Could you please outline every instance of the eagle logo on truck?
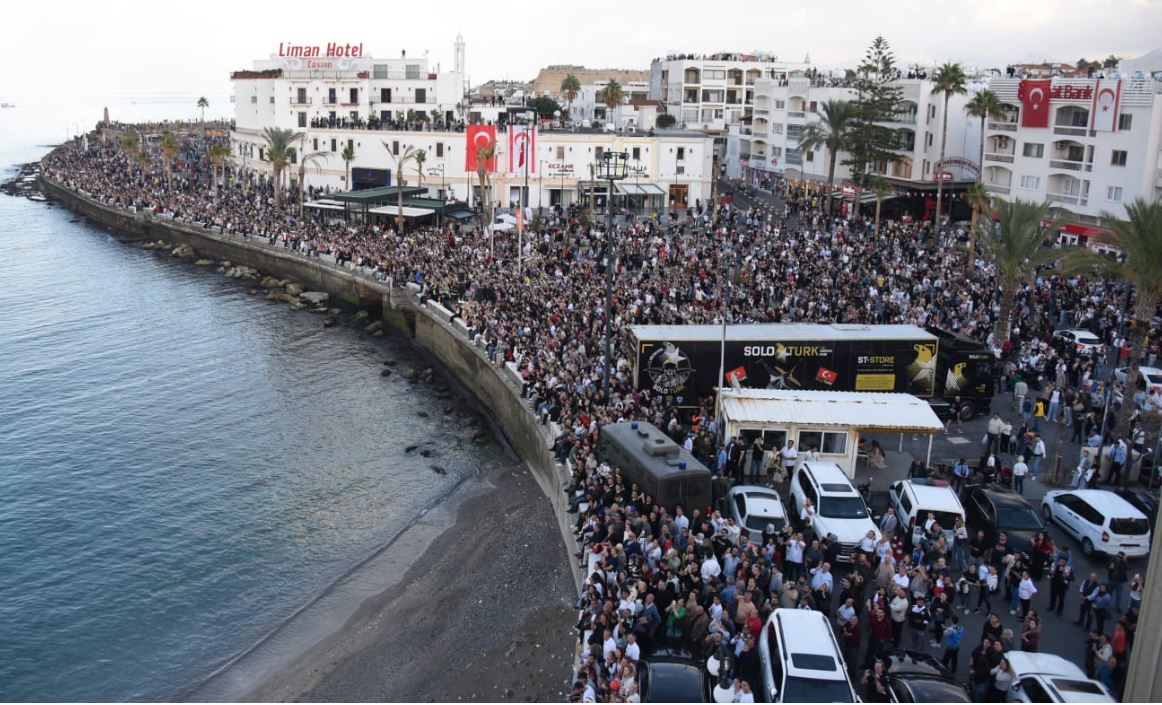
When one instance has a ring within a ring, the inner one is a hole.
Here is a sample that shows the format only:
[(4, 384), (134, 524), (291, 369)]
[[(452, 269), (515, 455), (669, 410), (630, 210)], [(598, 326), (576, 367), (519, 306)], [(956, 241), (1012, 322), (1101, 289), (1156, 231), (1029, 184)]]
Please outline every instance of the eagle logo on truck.
[(908, 372), (912, 378), (912, 383), (930, 395), (934, 386), (936, 369), (936, 346), (928, 344), (915, 344), (913, 347), (917, 355), (916, 359), (908, 365)]
[(650, 356), (646, 370), (650, 377), (652, 388), (657, 392), (664, 394), (676, 394), (684, 390), (686, 383), (694, 371), (689, 358), (674, 344), (667, 342)]

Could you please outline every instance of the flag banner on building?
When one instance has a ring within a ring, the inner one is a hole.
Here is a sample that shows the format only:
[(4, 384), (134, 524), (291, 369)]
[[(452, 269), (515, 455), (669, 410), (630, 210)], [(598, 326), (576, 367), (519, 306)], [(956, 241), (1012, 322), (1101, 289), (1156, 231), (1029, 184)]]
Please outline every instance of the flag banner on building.
[(822, 366), (817, 369), (816, 380), (829, 385), (833, 385), (836, 381), (838, 377), (838, 373), (835, 371)]
[(725, 372), (725, 378), (728, 383), (741, 382), (747, 379), (745, 367), (741, 366)]
[(1049, 124), (1051, 79), (1026, 79), (1019, 82), (1018, 96), (1022, 103), (1021, 114), (1021, 126), (1029, 128), (1047, 128)]
[(534, 158), (536, 143), (536, 127), (531, 125), (513, 125), (508, 128), (508, 172), (514, 174), (527, 173), (534, 174), (536, 170), (537, 164)]
[(495, 149), (496, 145), (496, 128), (492, 125), (468, 125), (466, 132), (466, 152), (465, 170), (469, 172), (475, 172), (478, 167), (477, 159), (479, 150), (492, 150), (492, 155), (486, 167), (487, 171), (491, 172), (495, 171), (496, 163)]
[(1097, 131), (1115, 132), (1117, 130), (1120, 99), (1121, 79), (1100, 79), (1097, 84), (1091, 112), (1091, 129)]

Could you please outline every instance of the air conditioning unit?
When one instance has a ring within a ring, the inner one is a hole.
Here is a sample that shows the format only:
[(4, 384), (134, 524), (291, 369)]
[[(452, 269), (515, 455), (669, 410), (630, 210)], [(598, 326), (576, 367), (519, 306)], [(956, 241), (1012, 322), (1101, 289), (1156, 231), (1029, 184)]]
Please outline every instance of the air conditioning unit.
[(679, 449), (677, 445), (667, 439), (660, 438), (656, 438), (643, 443), (643, 450), (649, 455), (653, 457), (668, 458), (673, 458), (677, 457), (679, 453)]

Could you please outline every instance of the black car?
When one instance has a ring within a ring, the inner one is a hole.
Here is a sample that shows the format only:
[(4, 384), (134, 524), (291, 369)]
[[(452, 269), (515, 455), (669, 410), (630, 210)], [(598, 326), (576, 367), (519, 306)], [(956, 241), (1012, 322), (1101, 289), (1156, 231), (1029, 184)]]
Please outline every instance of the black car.
[(925, 675), (907, 674), (903, 675), (891, 674), (888, 678), (888, 687), (891, 701), (899, 703), (969, 703), (973, 702), (967, 687), (955, 680)]
[(898, 649), (900, 650), (885, 650), (880, 657), (887, 662), (886, 667), (888, 674), (911, 676), (924, 676), (953, 679), (954, 675), (936, 658), (924, 652)]
[(1045, 527), (1038, 513), (1021, 495), (1009, 489), (992, 484), (986, 485), (969, 485), (964, 488), (961, 498), (966, 514), (966, 522), (974, 531), (983, 530), (990, 545), (996, 543), (1000, 532), (1006, 533), (1011, 550), (1031, 554), (1032, 542), (1037, 533), (1045, 531)]
[(1159, 501), (1157, 497), (1149, 491), (1143, 487), (1136, 487), (1130, 486), (1114, 490), (1115, 494), (1124, 499), (1148, 517), (1151, 526), (1154, 525), (1157, 514)]
[(711, 702), (711, 682), (700, 661), (685, 656), (669, 655), (655, 655), (642, 663), (638, 670), (639, 687), (641, 702)]

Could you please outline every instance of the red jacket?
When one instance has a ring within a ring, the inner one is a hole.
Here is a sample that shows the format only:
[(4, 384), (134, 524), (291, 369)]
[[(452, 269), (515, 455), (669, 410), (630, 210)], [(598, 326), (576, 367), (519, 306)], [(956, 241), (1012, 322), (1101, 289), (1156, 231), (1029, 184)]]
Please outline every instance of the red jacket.
[(883, 643), (892, 639), (892, 630), (891, 621), (885, 611), (882, 621), (877, 618), (873, 612), (867, 619), (869, 639), (869, 643)]

